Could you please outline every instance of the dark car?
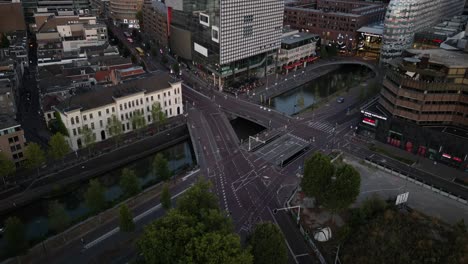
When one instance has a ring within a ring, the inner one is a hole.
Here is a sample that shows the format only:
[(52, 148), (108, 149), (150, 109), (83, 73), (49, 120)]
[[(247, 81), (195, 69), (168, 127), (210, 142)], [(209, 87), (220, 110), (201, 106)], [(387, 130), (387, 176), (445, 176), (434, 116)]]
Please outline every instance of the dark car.
[(339, 97), (338, 99), (337, 97), (337, 103), (343, 103), (344, 102), (344, 98), (343, 97)]

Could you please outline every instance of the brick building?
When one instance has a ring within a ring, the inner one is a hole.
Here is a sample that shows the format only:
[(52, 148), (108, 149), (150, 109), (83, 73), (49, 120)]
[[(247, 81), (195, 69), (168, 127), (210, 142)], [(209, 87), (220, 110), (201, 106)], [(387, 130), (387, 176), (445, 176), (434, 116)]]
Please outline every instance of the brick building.
[(363, 26), (383, 20), (386, 9), (386, 4), (359, 1), (345, 0), (315, 0), (305, 4), (305, 1), (301, 1), (301, 4), (295, 3), (289, 4), (285, 6), (284, 24), (296, 29), (316, 34), (320, 36), (323, 43), (335, 42), (341, 45), (356, 47), (358, 34), (357, 30)]
[(167, 9), (164, 3), (157, 0), (150, 1), (152, 2), (145, 3), (143, 10), (143, 30), (145, 34), (149, 37), (151, 41), (160, 47), (168, 47), (168, 32)]
[(23, 152), (25, 145), (25, 141), (24, 132), (20, 124), (15, 121), (11, 116), (7, 115), (0, 115), (0, 153), (3, 153), (14, 162), (18, 167), (20, 162), (24, 160), (24, 156)]

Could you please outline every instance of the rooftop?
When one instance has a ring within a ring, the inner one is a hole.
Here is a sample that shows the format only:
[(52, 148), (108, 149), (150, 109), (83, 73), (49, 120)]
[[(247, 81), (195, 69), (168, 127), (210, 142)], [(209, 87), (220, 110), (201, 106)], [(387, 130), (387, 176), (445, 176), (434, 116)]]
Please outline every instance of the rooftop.
[(20, 126), (20, 125), (12, 116), (3, 114), (0, 114), (0, 130), (6, 129), (18, 126)]
[(282, 39), (282, 43), (285, 44), (292, 44), (303, 41), (304, 40), (312, 39), (320, 36), (317, 36), (319, 35), (303, 32), (298, 32), (292, 35), (283, 36)]
[(161, 72), (146, 75), (141, 78), (110, 87), (102, 87), (98, 89), (71, 97), (70, 100), (66, 100), (58, 105), (56, 108), (65, 112), (76, 109), (81, 108), (82, 111), (91, 109), (110, 104), (114, 102), (114, 98), (122, 97), (142, 92), (153, 92), (170, 87), (170, 83), (174, 81), (167, 73)]
[(381, 22), (364, 26), (358, 29), (357, 32), (364, 33), (381, 36), (383, 35), (384, 25), (383, 21)]
[(449, 68), (468, 68), (468, 53), (457, 51), (450, 51), (438, 48), (440, 49), (427, 49), (423, 50), (415, 49), (408, 49), (407, 52), (412, 54), (415, 56), (407, 56), (410, 57), (420, 58), (424, 55), (429, 55), (429, 62), (431, 63), (444, 65)]
[(24, 18), (22, 4), (18, 2), (19, 3), (4, 2), (0, 2), (0, 16), (1, 20), (0, 27), (0, 33), (4, 33), (11, 32), (19, 30), (26, 30), (26, 26)]

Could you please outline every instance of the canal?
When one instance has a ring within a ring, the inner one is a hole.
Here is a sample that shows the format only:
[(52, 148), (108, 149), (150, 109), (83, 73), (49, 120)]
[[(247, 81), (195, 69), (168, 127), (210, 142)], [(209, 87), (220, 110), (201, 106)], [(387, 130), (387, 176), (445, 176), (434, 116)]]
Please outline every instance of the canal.
[(352, 88), (373, 75), (373, 71), (366, 67), (359, 65), (344, 65), (335, 70), (323, 75), (313, 80), (277, 96), (272, 98), (270, 107), (288, 115), (292, 115), (310, 107), (338, 91)]
[[(69, 185), (65, 189), (57, 190), (44, 197), (16, 210), (0, 216), (1, 224), (10, 216), (16, 216), (20, 218), (25, 227), (27, 239), (31, 242), (36, 242), (47, 236), (49, 232), (48, 221), (47, 217), (49, 204), (55, 200), (62, 204), (73, 222), (78, 222), (88, 217), (90, 211), (85, 204), (84, 199), (84, 195), (89, 185), (89, 181)], [(117, 201), (123, 193), (119, 185), (120, 176), (123, 169), (126, 168), (133, 170), (138, 177), (140, 186), (143, 189), (152, 186), (159, 182), (152, 169), (152, 162), (154, 158), (158, 153), (155, 154), (126, 165), (123, 167), (96, 177), (105, 188), (105, 195), (107, 202)], [(190, 141), (185, 141), (159, 152), (168, 160), (169, 167), (174, 174), (190, 168), (194, 166), (196, 162), (191, 143)], [(0, 241), (0, 246), (3, 248), (4, 243), (3, 238)]]

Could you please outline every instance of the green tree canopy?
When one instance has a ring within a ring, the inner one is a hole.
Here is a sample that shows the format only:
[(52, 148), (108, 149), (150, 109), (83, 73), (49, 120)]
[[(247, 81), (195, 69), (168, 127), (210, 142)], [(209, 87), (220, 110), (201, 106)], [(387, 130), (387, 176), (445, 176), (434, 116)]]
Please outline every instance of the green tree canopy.
[(331, 182), (331, 178), (334, 174), (334, 168), (330, 161), (328, 157), (318, 152), (316, 152), (313, 156), (305, 161), (304, 170), (304, 175), (301, 184), (302, 189), (307, 196), (314, 197), (319, 201), (323, 199), (328, 192), (327, 188), (328, 188)]
[(329, 57), (327, 50), (326, 45), (322, 45), (320, 51), (320, 57), (323, 58), (324, 58), (324, 59)]
[(146, 121), (142, 111), (135, 111), (132, 116), (131, 121), (133, 129), (139, 129), (145, 126), (146, 125)]
[(10, 42), (6, 34), (3, 33), (1, 37), (0, 46), (0, 48), (8, 48), (10, 46)]
[(157, 124), (159, 131), (159, 126), (164, 124), (167, 118), (164, 112), (161, 108), (160, 104), (157, 102), (155, 102), (152, 106), (151, 111), (151, 115), (153, 123)]
[(172, 68), (173, 72), (173, 73), (178, 74), (179, 74), (180, 70), (180, 67), (178, 63), (174, 63), (171, 68)]
[(54, 113), (56, 128), (57, 131), (55, 132), (58, 132), (65, 136), (69, 136), (69, 135), (68, 131), (61, 118), (61, 115), (56, 111)]
[(133, 220), (133, 216), (131, 212), (126, 204), (121, 204), (119, 210), (119, 226), (121, 231), (124, 232), (130, 232), (134, 230), (135, 228), (135, 224)]
[(20, 219), (15, 216), (8, 218), (5, 222), (5, 231), (4, 235), (5, 241), (5, 252), (10, 256), (15, 256), (19, 255), (23, 253), (27, 250), (28, 245), (25, 234), (25, 228), (23, 224)]
[(115, 142), (117, 143), (119, 139), (119, 138), (123, 133), (122, 122), (118, 119), (116, 115), (112, 115), (107, 125), (107, 129), (108, 133), (110, 136), (115, 138)]
[(94, 213), (96, 213), (104, 209), (106, 205), (106, 202), (104, 192), (105, 192), (104, 188), (97, 179), (94, 179), (90, 181), (89, 186), (84, 196), (85, 198), (85, 203), (88, 208)]
[(155, 174), (163, 181), (169, 180), (172, 175), (172, 173), (170, 169), (169, 170), (168, 162), (161, 153), (158, 153), (154, 158), (152, 166)]
[(59, 233), (66, 229), (70, 224), (71, 220), (69, 216), (65, 210), (64, 206), (57, 201), (54, 201), (49, 204), (48, 215), (48, 219), (50, 228), (57, 233)]
[(39, 145), (33, 142), (30, 142), (25, 149), (24, 154), (26, 161), (25, 163), (27, 168), (32, 169), (39, 168), (45, 161), (45, 156), (44, 152), (40, 147)]
[(252, 247), (252, 252), (253, 256), (254, 264), (286, 264), (288, 260), (288, 254), (284, 236), (278, 226), (272, 223), (260, 223), (262, 224), (257, 224), (250, 240), (250, 244)]
[[(143, 235), (137, 243), (137, 247), (142, 254), (147, 263), (202, 263), (212, 264), (225, 263), (232, 264), (243, 263), (247, 264), (252, 263), (252, 258), (250, 254), (241, 247), (239, 237), (233, 233), (232, 224), (229, 218), (219, 211), (217, 205), (216, 196), (208, 191), (210, 185), (204, 181), (199, 181), (186, 192), (179, 200), (175, 209), (171, 210), (164, 216), (146, 227)], [(193, 205), (201, 205), (197, 208), (186, 208)], [(194, 200), (198, 202), (188, 204), (189, 200)]]
[(50, 138), (49, 143), (49, 155), (55, 160), (62, 159), (70, 150), (70, 148), (64, 137), (61, 133), (56, 133)]
[(94, 133), (93, 132), (88, 126), (84, 126), (83, 128), (82, 126), (82, 136), (84, 145), (90, 149), (94, 144), (96, 142), (96, 138)]
[(139, 193), (141, 188), (140, 187), (139, 183), (138, 178), (133, 170), (126, 168), (122, 169), (122, 174), (120, 178), (120, 186), (123, 190), (123, 194), (128, 197), (133, 196)]
[(16, 167), (13, 161), (7, 157), (5, 153), (0, 152), (0, 175), (5, 181), (5, 178), (11, 175), (16, 172)]
[(161, 203), (162, 207), (166, 210), (170, 209), (172, 205), (171, 198), (171, 196), (169, 190), (168, 184), (165, 184), (162, 191), (161, 196)]
[(324, 199), (324, 206), (332, 211), (336, 211), (348, 208), (352, 203), (354, 203), (360, 191), (360, 175), (358, 171), (350, 165), (346, 164), (341, 166), (336, 170), (335, 177), (327, 191), (326, 195), (326, 199)]

